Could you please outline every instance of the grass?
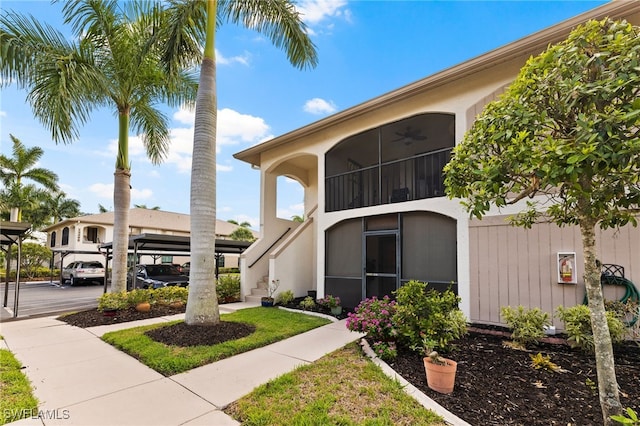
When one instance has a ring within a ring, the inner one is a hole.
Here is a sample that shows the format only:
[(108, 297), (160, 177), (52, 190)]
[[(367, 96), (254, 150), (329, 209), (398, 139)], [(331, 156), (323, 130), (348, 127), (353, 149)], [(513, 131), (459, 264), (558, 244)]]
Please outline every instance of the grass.
[(103, 336), (103, 340), (134, 357), (149, 367), (166, 376), (179, 373), (244, 352), (273, 343), (329, 323), (327, 319), (279, 309), (258, 307), (239, 310), (233, 313), (223, 315), (223, 321), (232, 321), (253, 324), (256, 328), (255, 332), (248, 336), (243, 338), (214, 345), (189, 347), (170, 346), (157, 342), (145, 335), (146, 331), (156, 328), (169, 326), (179, 321), (139, 327), (107, 333)]
[(0, 349), (0, 424), (6, 424), (24, 418), (28, 418), (37, 415), (37, 410), (38, 400), (33, 396), (31, 386), (29, 381), (21, 370), (22, 366), (10, 351), (5, 349)]
[(368, 425), (372, 426), (385, 425), (445, 425), (443, 419), (421, 405), (413, 398), (405, 393), (401, 385), (387, 376), (363, 354), (357, 344), (353, 343), (326, 356), (314, 363), (300, 367), (269, 382), (256, 388), (253, 392), (228, 406), (224, 411), (244, 425)]

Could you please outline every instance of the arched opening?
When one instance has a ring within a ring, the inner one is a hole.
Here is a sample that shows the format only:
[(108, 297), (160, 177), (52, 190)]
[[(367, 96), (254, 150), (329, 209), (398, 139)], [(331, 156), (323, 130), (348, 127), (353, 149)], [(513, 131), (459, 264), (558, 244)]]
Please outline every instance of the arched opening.
[(450, 153), (455, 144), (455, 115), (444, 113), (425, 113), (381, 126), (346, 138), (331, 149), (325, 156), (326, 174), (325, 185), (326, 189), (325, 208), (327, 212), (442, 196), (444, 192), (442, 169), (450, 159)]
[(62, 231), (61, 245), (64, 246), (69, 244), (69, 227), (65, 227)]
[(341, 296), (345, 307), (355, 307), (361, 300), (374, 296), (380, 298), (386, 295), (393, 297), (393, 292), (409, 280), (418, 280), (428, 282), (431, 288), (442, 290), (450, 288), (457, 293), (457, 251), (456, 230), (457, 224), (454, 219), (432, 212), (416, 211), (372, 216), (341, 221), (326, 231), (325, 282), (325, 293)]

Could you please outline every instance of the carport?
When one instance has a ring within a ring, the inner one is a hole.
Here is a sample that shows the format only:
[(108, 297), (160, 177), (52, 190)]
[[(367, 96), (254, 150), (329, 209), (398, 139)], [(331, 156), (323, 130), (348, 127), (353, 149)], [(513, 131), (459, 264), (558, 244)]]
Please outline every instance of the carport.
[(22, 241), (24, 236), (31, 227), (30, 223), (0, 221), (0, 248), (6, 255), (6, 273), (5, 288), (3, 300), (3, 307), (6, 308), (8, 303), (8, 293), (10, 269), (10, 249), (12, 245), (17, 244), (16, 265), (16, 276), (13, 313), (14, 319), (18, 314), (19, 289), (20, 285), (20, 271), (21, 255)]
[[(55, 261), (56, 254), (60, 255), (60, 273), (59, 277), (60, 285), (63, 285), (62, 271), (64, 263), (64, 258), (69, 255), (74, 254), (82, 254), (101, 255), (105, 256), (105, 253), (98, 250), (94, 251), (80, 250), (54, 249), (52, 249), (51, 268), (52, 274), (50, 277), (50, 281), (53, 282), (53, 272)], [(106, 285), (107, 277), (107, 271), (105, 266), (105, 273), (104, 280)]]
[[(134, 259), (138, 259), (138, 255), (148, 255), (152, 256), (161, 255), (179, 255), (190, 254), (190, 236), (182, 236), (159, 234), (145, 233), (129, 237), (129, 252), (133, 253)], [(221, 255), (226, 254), (242, 254), (253, 242), (221, 239), (215, 239), (215, 246), (216, 268), (216, 277), (218, 274), (218, 260)], [(101, 244), (100, 249), (105, 251), (106, 264), (105, 269), (108, 270), (109, 260), (112, 256), (113, 242)], [(107, 293), (107, 280), (105, 276), (104, 288), (104, 292)]]

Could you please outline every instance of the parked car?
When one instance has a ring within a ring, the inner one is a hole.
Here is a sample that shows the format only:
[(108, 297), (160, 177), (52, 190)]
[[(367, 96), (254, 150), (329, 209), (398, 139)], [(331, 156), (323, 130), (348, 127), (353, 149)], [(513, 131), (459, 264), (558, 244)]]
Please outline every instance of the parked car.
[(63, 283), (68, 281), (71, 286), (85, 282), (95, 282), (100, 284), (103, 283), (105, 272), (104, 266), (99, 261), (76, 261), (71, 263), (62, 269), (62, 279)]
[(159, 288), (167, 286), (175, 286), (186, 287), (189, 283), (189, 276), (182, 274), (175, 265), (169, 264), (142, 264), (132, 268), (127, 277), (127, 286), (129, 289), (136, 288)]
[(190, 262), (186, 262), (180, 266), (180, 270), (182, 274), (187, 275), (189, 275), (190, 269)]

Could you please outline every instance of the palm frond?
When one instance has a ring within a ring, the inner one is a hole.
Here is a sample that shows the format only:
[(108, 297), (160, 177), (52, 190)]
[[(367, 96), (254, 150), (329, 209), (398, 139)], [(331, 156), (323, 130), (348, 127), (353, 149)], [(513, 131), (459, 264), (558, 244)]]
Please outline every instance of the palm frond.
[(133, 131), (139, 132), (146, 150), (148, 157), (154, 165), (161, 163), (168, 153), (170, 142), (170, 138), (167, 117), (163, 115), (160, 111), (152, 107), (153, 106), (144, 99), (132, 106), (130, 118)]
[(315, 67), (318, 60), (315, 46), (310, 39), (306, 31), (306, 25), (302, 20), (292, 1), (288, 0), (245, 0), (241, 1), (229, 0), (220, 0), (218, 8), (221, 18), (254, 30), (268, 37), (277, 48), (284, 48), (291, 64), (298, 68)]

